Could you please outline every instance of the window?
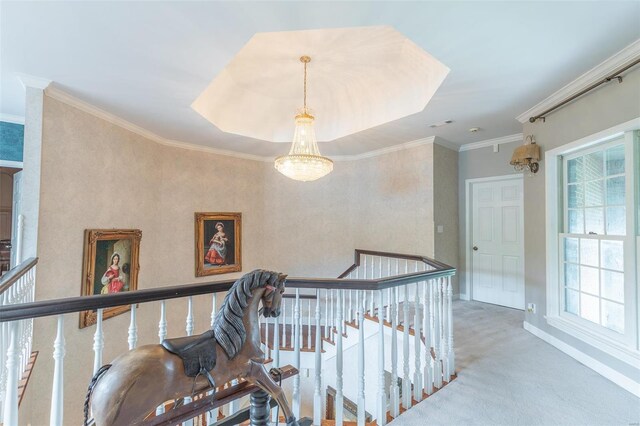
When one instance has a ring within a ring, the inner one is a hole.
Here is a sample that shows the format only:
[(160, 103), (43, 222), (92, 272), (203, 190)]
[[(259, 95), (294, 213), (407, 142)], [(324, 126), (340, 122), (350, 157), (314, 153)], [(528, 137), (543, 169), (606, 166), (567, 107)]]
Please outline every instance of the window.
[(547, 156), (550, 166), (547, 172), (547, 226), (548, 292), (547, 320), (549, 324), (577, 337), (622, 360), (634, 364), (640, 360), (638, 325), (638, 287), (637, 268), (640, 240), (636, 224), (640, 221), (640, 207), (636, 204), (640, 196), (639, 149), (640, 143), (637, 131), (630, 131), (611, 137), (581, 141), (550, 151)]
[(561, 271), (564, 290), (564, 311), (619, 333), (624, 333), (624, 237), (626, 233), (625, 206), (625, 140), (621, 138), (603, 146), (599, 146), (586, 153), (581, 152), (563, 158), (564, 225), (565, 233), (561, 233), (563, 267)]

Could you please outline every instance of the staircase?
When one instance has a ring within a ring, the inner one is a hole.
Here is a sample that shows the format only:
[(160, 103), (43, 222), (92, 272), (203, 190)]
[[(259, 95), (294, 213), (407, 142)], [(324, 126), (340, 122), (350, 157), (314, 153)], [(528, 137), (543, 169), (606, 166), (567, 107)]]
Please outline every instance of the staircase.
[[(291, 365), (290, 376), (282, 385), (296, 417), (310, 416), (314, 425), (384, 425), (447, 384), (455, 377), (451, 304), (452, 297), (451, 278), (456, 270), (435, 260), (420, 256), (356, 250), (355, 262), (337, 279), (317, 278), (287, 278), (287, 296), (282, 299), (280, 317), (263, 319), (259, 329), (266, 363), (271, 367)], [(0, 324), (3, 330), (17, 330), (17, 324), (37, 318), (57, 322), (57, 336), (51, 336), (54, 349), (54, 373), (50, 396), (52, 407), (50, 425), (77, 424), (85, 389), (67, 389), (61, 377), (68, 374), (90, 376), (90, 372), (76, 372), (73, 365), (65, 365), (65, 317), (86, 310), (96, 310), (97, 318), (93, 339), (94, 366), (101, 367), (105, 336), (117, 334), (102, 319), (102, 310), (107, 307), (130, 305), (130, 322), (127, 335), (128, 347), (132, 349), (143, 343), (154, 343), (165, 338), (167, 327), (167, 301), (179, 298), (187, 300), (185, 327), (188, 335), (193, 332), (195, 318), (199, 322), (215, 318), (218, 302), (234, 282), (219, 281), (114, 294), (36, 302), (0, 306)], [(246, 383), (236, 380), (222, 386), (230, 395), (214, 406), (203, 403), (212, 393), (189, 397), (179, 422), (185, 425), (233, 424), (234, 419), (247, 418), (239, 415), (249, 398), (233, 399), (234, 389), (246, 389)], [(18, 425), (17, 393), (19, 386), (17, 365), (23, 362), (11, 347), (20, 344), (17, 333), (9, 333), (1, 356), (7, 361), (6, 378), (0, 391), (11, 397), (4, 399), (4, 425)], [(136, 308), (142, 304), (158, 304), (160, 319), (157, 336), (138, 334)], [(170, 404), (164, 404), (155, 411), (160, 417), (151, 416), (147, 424), (165, 424), (161, 421), (173, 412)], [(208, 298), (211, 312), (194, 312), (194, 298)], [(68, 398), (78, 402), (77, 410), (62, 412)], [(273, 422), (277, 422), (276, 410), (272, 410)], [(166, 424), (176, 424), (171, 419)]]

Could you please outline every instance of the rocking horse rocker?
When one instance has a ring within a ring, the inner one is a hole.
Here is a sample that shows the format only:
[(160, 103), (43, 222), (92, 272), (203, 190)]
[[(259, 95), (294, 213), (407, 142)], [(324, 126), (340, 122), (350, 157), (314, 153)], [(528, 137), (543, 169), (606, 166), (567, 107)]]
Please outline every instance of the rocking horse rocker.
[[(131, 425), (140, 423), (161, 404), (169, 400), (176, 400), (214, 388), (216, 383), (223, 384), (235, 379), (244, 379), (260, 388), (274, 398), (282, 410), (288, 425), (298, 425), (282, 390), (266, 370), (263, 363), (264, 355), (260, 347), (259, 315), (275, 317), (279, 315), (286, 275), (262, 270), (255, 270), (236, 281), (226, 296), (222, 307), (216, 316), (213, 328), (201, 335), (165, 340), (159, 345), (146, 345), (130, 351), (116, 358), (112, 364), (103, 366), (93, 377), (89, 387), (85, 403), (85, 425), (88, 423), (89, 403), (96, 426), (108, 426)], [(260, 301), (263, 307), (259, 311)]]

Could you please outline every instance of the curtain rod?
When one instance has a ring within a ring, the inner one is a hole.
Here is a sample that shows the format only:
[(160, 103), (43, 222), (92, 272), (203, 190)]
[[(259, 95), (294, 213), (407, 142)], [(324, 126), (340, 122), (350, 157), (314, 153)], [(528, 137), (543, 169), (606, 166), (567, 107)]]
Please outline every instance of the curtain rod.
[(634, 61), (618, 70), (612, 74), (608, 76), (602, 80), (595, 83), (583, 90), (559, 103), (537, 115), (529, 118), (529, 122), (532, 123), (540, 119), (542, 119), (544, 123), (547, 114), (561, 107), (583, 95), (601, 85), (609, 82), (615, 79), (622, 84), (623, 78), (620, 74), (637, 65), (640, 63), (640, 57)]

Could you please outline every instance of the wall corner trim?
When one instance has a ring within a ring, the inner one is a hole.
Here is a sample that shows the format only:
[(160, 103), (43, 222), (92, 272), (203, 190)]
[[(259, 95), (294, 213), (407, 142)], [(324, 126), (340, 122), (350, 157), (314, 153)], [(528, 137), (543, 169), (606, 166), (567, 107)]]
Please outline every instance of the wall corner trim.
[(457, 152), (460, 150), (460, 146), (454, 143), (439, 137), (435, 137), (434, 142), (434, 143), (443, 147)]
[(640, 39), (638, 39), (577, 78), (515, 118), (521, 123), (525, 123), (532, 117), (550, 108), (554, 105), (585, 89), (589, 86), (605, 78), (612, 73), (636, 59), (640, 56)]
[(460, 152), (482, 148), (487, 147), (492, 147), (497, 145), (520, 141), (524, 140), (523, 139), (523, 133), (515, 134), (487, 140), (470, 143), (460, 146), (459, 150)]
[(634, 395), (640, 398), (640, 383), (625, 375), (615, 370), (603, 363), (583, 353), (572, 346), (545, 332), (526, 321), (523, 321), (523, 328), (530, 333), (553, 346), (576, 360), (582, 364), (593, 370)]
[(26, 74), (20, 73), (16, 73), (17, 78), (21, 83), (24, 89), (29, 88), (33, 88), (43, 90), (47, 89), (51, 84), (52, 80)]

